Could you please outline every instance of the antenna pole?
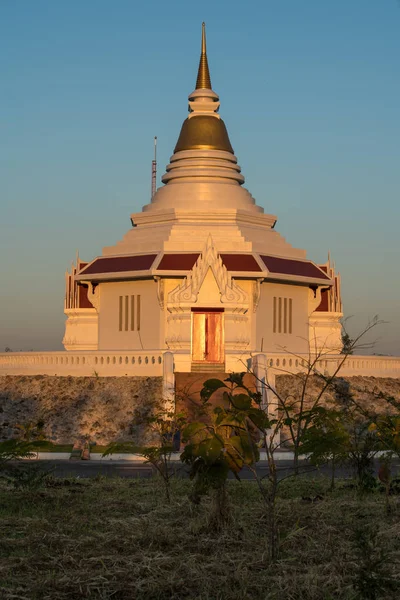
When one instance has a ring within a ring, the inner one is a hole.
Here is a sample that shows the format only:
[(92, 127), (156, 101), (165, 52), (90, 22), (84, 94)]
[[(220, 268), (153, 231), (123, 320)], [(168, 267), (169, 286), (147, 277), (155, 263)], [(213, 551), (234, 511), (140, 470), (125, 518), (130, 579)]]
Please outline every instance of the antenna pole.
[(157, 166), (157, 136), (155, 136), (154, 139), (154, 158), (152, 162), (152, 170), (151, 191), (151, 198), (152, 200), (156, 192), (156, 188)]

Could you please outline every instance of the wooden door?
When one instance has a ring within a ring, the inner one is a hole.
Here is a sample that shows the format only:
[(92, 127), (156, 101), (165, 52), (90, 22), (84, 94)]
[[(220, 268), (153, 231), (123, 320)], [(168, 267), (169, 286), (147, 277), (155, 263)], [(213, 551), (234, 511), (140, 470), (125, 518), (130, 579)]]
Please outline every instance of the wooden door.
[(219, 363), (224, 362), (224, 347), (223, 324), (223, 313), (220, 311), (207, 312), (193, 311), (192, 342), (192, 360), (195, 362), (206, 362)]

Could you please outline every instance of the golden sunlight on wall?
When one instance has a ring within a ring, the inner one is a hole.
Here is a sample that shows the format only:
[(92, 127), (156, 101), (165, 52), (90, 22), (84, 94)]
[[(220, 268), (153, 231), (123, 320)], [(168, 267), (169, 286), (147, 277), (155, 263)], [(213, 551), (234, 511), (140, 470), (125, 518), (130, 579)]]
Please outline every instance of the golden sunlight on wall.
[(267, 283), (261, 285), (261, 295), (257, 311), (256, 340), (256, 347), (258, 351), (267, 350), (277, 351), (285, 347), (289, 347), (291, 352), (308, 352), (308, 324), (307, 319), (308, 297), (308, 287)]
[(135, 281), (129, 282), (101, 283), (101, 308), (99, 318), (99, 349), (128, 349), (133, 350), (163, 348), (161, 337), (163, 333), (161, 325), (162, 321), (157, 295), (157, 284), (153, 281)]

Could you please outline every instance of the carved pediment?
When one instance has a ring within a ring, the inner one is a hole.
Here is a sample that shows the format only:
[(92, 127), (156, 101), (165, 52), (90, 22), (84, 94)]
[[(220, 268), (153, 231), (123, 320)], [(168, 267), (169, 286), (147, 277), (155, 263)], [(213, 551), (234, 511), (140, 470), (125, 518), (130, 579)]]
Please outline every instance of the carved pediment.
[(172, 290), (168, 295), (168, 307), (172, 307), (178, 305), (191, 305), (197, 302), (199, 292), (209, 270), (211, 269), (218, 287), (220, 295), (220, 303), (227, 305), (237, 305), (245, 311), (248, 307), (249, 301), (247, 293), (232, 279), (220, 256), (214, 246), (210, 235), (203, 251), (188, 276), (183, 280), (181, 284)]

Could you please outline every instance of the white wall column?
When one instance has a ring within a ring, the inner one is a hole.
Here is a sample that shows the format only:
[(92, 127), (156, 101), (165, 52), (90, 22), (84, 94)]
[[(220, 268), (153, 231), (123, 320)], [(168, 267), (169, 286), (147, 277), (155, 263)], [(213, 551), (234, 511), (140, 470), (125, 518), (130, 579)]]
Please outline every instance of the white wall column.
[[(260, 353), (252, 357), (252, 370), (256, 378), (256, 385), (257, 391), (262, 394), (261, 407), (267, 414), (269, 419), (273, 419), (278, 418), (278, 399), (275, 393), (275, 371), (271, 368), (268, 369), (267, 354)], [(274, 437), (274, 445), (279, 445), (280, 441), (280, 431)], [(268, 437), (271, 433), (271, 430), (268, 431)]]
[(267, 410), (268, 406), (268, 399), (267, 395), (268, 391), (266, 386), (267, 368), (267, 360), (265, 354), (259, 353), (252, 357), (252, 370), (256, 378), (256, 386), (257, 392), (261, 394), (262, 399), (261, 402), (261, 406), (263, 410)]
[(172, 352), (165, 352), (163, 356), (163, 401), (166, 412), (174, 412), (175, 408), (175, 386), (174, 363), (174, 356)]

